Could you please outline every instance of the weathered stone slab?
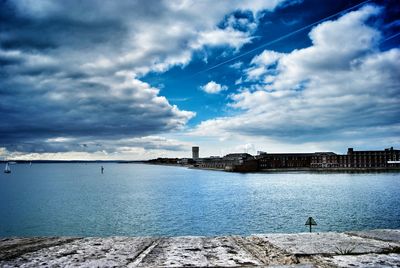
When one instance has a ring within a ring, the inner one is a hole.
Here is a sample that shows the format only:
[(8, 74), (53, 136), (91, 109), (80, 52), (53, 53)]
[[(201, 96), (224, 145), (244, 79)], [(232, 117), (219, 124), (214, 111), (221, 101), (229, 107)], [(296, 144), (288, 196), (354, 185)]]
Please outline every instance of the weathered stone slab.
[(140, 254), (158, 240), (154, 238), (142, 237), (111, 237), (109, 238), (86, 238), (74, 241), (70, 243), (52, 247), (46, 247), (36, 251), (25, 254), (12, 260), (0, 261), (0, 267), (35, 267), (48, 266), (63, 267), (68, 266), (91, 267), (114, 267), (127, 266), (140, 256)]
[(347, 234), (354, 235), (362, 237), (380, 240), (387, 241), (399, 242), (400, 244), (400, 230), (386, 229), (380, 229), (378, 230), (363, 231), (351, 232), (347, 232)]
[(391, 230), (376, 230), (371, 233), (367, 232), (369, 238), (340, 233), (323, 233), (275, 234), (255, 235), (248, 237), (233, 236), (213, 237), (179, 237), (163, 238), (141, 237), (74, 238), (63, 237), (43, 238), (13, 238), (0, 240), (0, 267), (189, 267), (256, 267), (296, 267), (300, 268), (319, 267), (352, 267), (356, 266), (369, 267), (400, 267), (400, 252), (399, 243), (389, 241), (377, 240), (384, 238), (388, 240), (393, 238)]
[(80, 238), (50, 237), (43, 238), (35, 237), (30, 238), (20, 238), (4, 239), (0, 240), (0, 261), (15, 258), (24, 254), (46, 248), (54, 246), (66, 244), (79, 239)]
[(263, 239), (266, 243), (270, 243), (287, 252), (298, 255), (304, 255), (327, 254), (331, 255), (340, 254), (357, 254), (378, 253), (390, 251), (399, 246), (395, 243), (388, 242), (353, 236), (342, 233), (326, 232), (328, 233), (308, 233), (286, 234), (275, 234), (257, 235), (253, 236)]
[(326, 259), (327, 263), (332, 264), (339, 267), (400, 267), (400, 254), (389, 254), (385, 255), (381, 254), (367, 254), (363, 255), (345, 255), (341, 256), (341, 255), (331, 257)]
[(292, 254), (286, 252), (258, 237), (244, 237), (246, 238), (235, 237), (236, 243), (249, 252), (258, 259), (264, 263), (270, 265), (290, 265), (299, 263), (299, 260)]
[(237, 245), (232, 237), (189, 237), (175, 237), (163, 239), (143, 260), (139, 265), (139, 267), (147, 267), (151, 266), (164, 267), (172, 267), (193, 266), (198, 267), (211, 266), (216, 267), (220, 266), (227, 267), (232, 267), (246, 265), (256, 266), (263, 265), (261, 261), (242, 248)]
[(264, 267), (273, 268), (312, 268), (319, 267), (312, 264), (294, 264), (292, 265), (269, 265)]

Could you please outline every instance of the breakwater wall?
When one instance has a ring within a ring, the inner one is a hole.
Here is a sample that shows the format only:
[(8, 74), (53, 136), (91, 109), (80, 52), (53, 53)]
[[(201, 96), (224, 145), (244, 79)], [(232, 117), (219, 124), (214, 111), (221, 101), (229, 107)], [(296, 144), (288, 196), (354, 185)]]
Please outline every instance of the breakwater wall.
[(274, 234), (261, 234), (246, 236), (199, 237), (195, 236), (167, 237), (68, 237), (0, 238), (0, 267), (63, 267), (67, 266), (84, 267), (265, 267), (269, 266), (276, 267), (400, 267), (400, 230), (381, 229), (368, 231), (339, 233), (332, 232), (320, 233)]
[[(278, 168), (262, 169), (243, 171), (232, 170), (228, 170), (223, 168), (213, 168), (193, 166), (184, 166), (192, 169), (213, 170), (217, 171), (236, 172), (242, 172), (261, 173), (265, 173), (296, 172), (304, 172), (327, 173), (379, 173), (396, 172), (400, 172), (400, 167), (388, 168)], [(180, 165), (174, 165), (177, 166), (182, 166)]]

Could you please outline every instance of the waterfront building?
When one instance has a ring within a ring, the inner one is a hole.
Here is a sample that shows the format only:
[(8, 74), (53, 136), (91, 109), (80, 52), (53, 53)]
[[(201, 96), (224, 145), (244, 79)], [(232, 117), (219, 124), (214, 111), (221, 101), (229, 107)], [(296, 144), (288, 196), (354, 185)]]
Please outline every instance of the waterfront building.
[(292, 168), (309, 168), (311, 163), (311, 159), (314, 153), (276, 153), (270, 154), (264, 152), (255, 157), (257, 158), (259, 166), (259, 169), (269, 169)]
[(347, 154), (347, 161), (342, 164), (348, 167), (361, 168), (382, 168), (395, 167), (397, 163), (389, 163), (389, 161), (395, 161), (400, 160), (400, 150), (394, 150), (392, 147), (387, 149), (378, 151), (354, 151), (353, 148), (349, 148)]
[(337, 168), (339, 167), (338, 160), (338, 155), (332, 152), (317, 152), (312, 155), (311, 160), (310, 167), (313, 168)]
[(217, 169), (229, 171), (234, 171), (245, 172), (254, 171), (258, 170), (258, 163), (257, 159), (253, 156), (247, 153), (233, 153), (227, 155), (223, 157), (202, 158), (197, 161), (197, 166), (201, 168), (213, 169)]
[(181, 158), (183, 159), (179, 159), (177, 162), (177, 164), (183, 165), (188, 166), (186, 165), (191, 165), (195, 164), (195, 161), (191, 158)]
[(300, 154), (292, 153), (284, 153), (276, 154), (260, 153), (256, 158), (258, 162), (260, 170), (267, 169), (306, 168), (321, 169), (319, 168), (327, 169), (331, 168), (344, 169), (349, 169), (362, 168), (366, 169), (393, 168), (400, 168), (400, 150), (396, 150), (392, 147), (388, 149), (371, 151), (356, 151), (352, 148), (348, 149), (347, 154), (337, 154), (333, 152), (298, 153)]
[(400, 163), (396, 162), (400, 160), (400, 150), (396, 150), (392, 147), (387, 149), (382, 150), (366, 151), (356, 151), (352, 148), (348, 148), (347, 154), (343, 155), (339, 155), (332, 153), (315, 153), (312, 158), (311, 167), (314, 168), (362, 168), (366, 169), (371, 168), (391, 168), (400, 167)]
[(192, 159), (198, 159), (199, 157), (199, 148), (198, 146), (194, 146), (193, 148), (192, 146)]
[(167, 164), (177, 164), (202, 168), (244, 172), (248, 172), (261, 170), (280, 169), (340, 169), (344, 170), (365, 169), (400, 169), (400, 150), (396, 150), (392, 147), (388, 149), (371, 151), (356, 151), (352, 148), (348, 149), (347, 154), (337, 154), (333, 152), (297, 153), (272, 153), (260, 152), (258, 156), (253, 156), (247, 153), (235, 153), (229, 154), (223, 157), (214, 156), (206, 158), (199, 158), (199, 147), (192, 147), (192, 159), (186, 158), (181, 159), (173, 158), (161, 158), (149, 160), (150, 163)]

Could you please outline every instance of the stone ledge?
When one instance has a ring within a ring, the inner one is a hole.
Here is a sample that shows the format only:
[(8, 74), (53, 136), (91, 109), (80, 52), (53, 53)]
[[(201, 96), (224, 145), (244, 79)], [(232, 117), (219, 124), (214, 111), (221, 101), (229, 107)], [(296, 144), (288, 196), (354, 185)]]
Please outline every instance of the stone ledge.
[(114, 237), (98, 238), (94, 237), (82, 238), (65, 237), (9, 238), (0, 240), (0, 267), (63, 267), (67, 266), (84, 267), (212, 267), (351, 267), (358, 266), (371, 267), (400, 266), (400, 230), (389, 230), (385, 229), (359, 232), (333, 233), (261, 234), (245, 237), (237, 236), (203, 237), (190, 236), (162, 238), (150, 237)]

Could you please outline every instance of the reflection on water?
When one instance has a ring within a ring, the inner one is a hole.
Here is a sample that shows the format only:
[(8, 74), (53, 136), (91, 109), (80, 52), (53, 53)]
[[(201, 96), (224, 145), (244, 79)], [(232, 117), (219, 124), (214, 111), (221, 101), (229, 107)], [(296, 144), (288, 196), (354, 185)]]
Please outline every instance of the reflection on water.
[[(135, 164), (34, 164), (19, 164), (13, 166), (12, 174), (0, 174), (0, 236), (43, 235), (107, 236), (112, 235), (150, 236), (250, 234), (272, 232), (304, 232), (309, 230), (304, 224), (308, 217), (312, 216), (319, 224), (312, 230), (319, 231), (336, 231), (381, 228), (400, 228), (400, 173), (264, 173), (242, 174), (171, 167)], [(101, 175), (101, 165), (105, 167)]]

